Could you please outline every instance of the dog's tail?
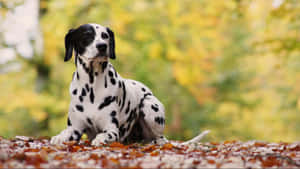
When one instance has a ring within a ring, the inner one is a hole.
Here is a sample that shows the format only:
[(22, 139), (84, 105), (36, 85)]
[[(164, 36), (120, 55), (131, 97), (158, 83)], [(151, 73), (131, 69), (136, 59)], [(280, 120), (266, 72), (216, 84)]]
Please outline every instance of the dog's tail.
[(207, 135), (210, 131), (211, 130), (206, 130), (204, 131), (197, 136), (192, 139), (182, 143), (179, 144), (181, 145), (185, 145), (192, 144), (200, 142), (201, 139)]

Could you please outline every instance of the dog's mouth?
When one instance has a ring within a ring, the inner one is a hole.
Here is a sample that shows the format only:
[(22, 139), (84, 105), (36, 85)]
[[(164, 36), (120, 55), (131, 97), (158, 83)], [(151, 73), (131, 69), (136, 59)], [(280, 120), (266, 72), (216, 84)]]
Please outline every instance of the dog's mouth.
[(107, 55), (105, 54), (107, 53), (103, 53), (99, 52), (92, 60), (101, 61), (107, 61), (108, 59)]

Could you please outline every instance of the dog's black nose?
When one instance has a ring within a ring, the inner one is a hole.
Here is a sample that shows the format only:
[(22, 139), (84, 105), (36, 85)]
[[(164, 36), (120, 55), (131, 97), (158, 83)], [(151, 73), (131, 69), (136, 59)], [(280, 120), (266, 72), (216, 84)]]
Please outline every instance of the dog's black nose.
[(101, 43), (100, 43), (96, 45), (96, 48), (101, 52), (105, 52), (107, 48), (107, 44)]

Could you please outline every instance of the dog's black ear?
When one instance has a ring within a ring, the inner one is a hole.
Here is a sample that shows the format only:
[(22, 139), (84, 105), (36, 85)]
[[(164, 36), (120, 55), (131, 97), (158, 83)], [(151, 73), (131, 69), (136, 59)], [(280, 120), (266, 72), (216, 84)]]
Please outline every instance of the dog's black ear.
[(65, 39), (65, 56), (64, 60), (65, 62), (71, 59), (72, 57), (74, 45), (74, 39), (73, 41), (74, 33), (75, 29), (70, 29), (68, 33), (66, 34)]
[(115, 49), (115, 40), (113, 31), (108, 28), (107, 27), (107, 31), (109, 35), (109, 56), (111, 59), (115, 59), (116, 58)]

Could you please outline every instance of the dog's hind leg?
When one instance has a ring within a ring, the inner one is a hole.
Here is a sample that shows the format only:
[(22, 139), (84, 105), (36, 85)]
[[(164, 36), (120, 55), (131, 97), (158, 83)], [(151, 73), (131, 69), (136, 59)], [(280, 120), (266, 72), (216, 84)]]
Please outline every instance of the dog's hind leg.
[(164, 144), (169, 141), (164, 137), (165, 119), (164, 107), (157, 98), (151, 95), (152, 96), (146, 96), (142, 103), (140, 107), (140, 113), (139, 122), (142, 128), (143, 132), (143, 136), (145, 140), (150, 141), (151, 141), (156, 144), (160, 144), (160, 145)]

